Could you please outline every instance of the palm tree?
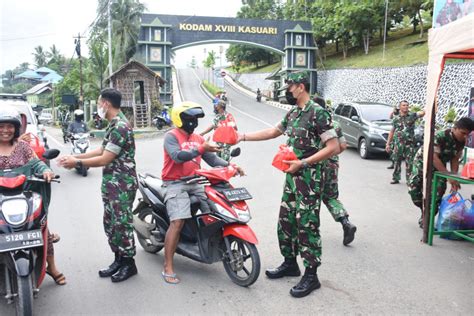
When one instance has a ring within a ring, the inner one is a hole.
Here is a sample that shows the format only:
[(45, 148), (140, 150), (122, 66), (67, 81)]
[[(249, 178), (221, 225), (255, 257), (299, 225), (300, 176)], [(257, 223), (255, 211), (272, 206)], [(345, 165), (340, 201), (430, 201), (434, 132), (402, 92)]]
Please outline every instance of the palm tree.
[[(137, 0), (111, 0), (112, 36), (113, 50), (113, 64), (115, 69), (122, 64), (128, 62), (130, 58), (134, 55), (136, 50), (140, 25), (141, 16), (146, 9), (144, 5)], [(99, 0), (97, 9), (98, 13), (98, 18), (93, 27), (90, 36), (93, 41), (99, 40), (103, 42), (107, 42), (107, 6), (108, 0)]]
[(31, 54), (35, 55), (34, 56), (34, 59), (36, 67), (41, 67), (45, 66), (47, 62), (46, 63), (47, 58), (47, 54), (44, 50), (42, 46), (41, 45), (34, 48), (35, 52)]
[(139, 2), (134, 0), (118, 0), (111, 5), (112, 21), (113, 43), (115, 43), (115, 50), (116, 54), (114, 57), (114, 63), (122, 64), (128, 62), (136, 52), (141, 16), (145, 10), (145, 6)]
[(49, 52), (47, 54), (50, 59), (49, 58), (48, 64), (51, 63), (55, 63), (59, 64), (61, 62), (62, 56), (54, 43), (50, 48)]

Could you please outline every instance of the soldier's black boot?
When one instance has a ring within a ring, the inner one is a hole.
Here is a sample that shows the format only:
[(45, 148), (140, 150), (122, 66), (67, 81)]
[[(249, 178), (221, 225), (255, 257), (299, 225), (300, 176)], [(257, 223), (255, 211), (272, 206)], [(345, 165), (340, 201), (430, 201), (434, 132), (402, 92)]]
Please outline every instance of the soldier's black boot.
[(347, 246), (349, 244), (353, 241), (355, 237), (355, 233), (357, 229), (357, 227), (350, 222), (347, 215), (340, 220), (342, 225), (344, 234), (343, 235), (343, 245)]
[(122, 257), (121, 265), (119, 269), (111, 278), (112, 282), (119, 282), (127, 280), (130, 277), (138, 273), (133, 257)]
[(387, 167), (387, 169), (394, 169), (394, 163), (392, 162), (390, 166)]
[(110, 277), (118, 271), (121, 265), (121, 256), (117, 253), (115, 253), (115, 259), (113, 263), (107, 268), (100, 270), (99, 271), (99, 276), (102, 277)]
[(285, 258), (285, 260), (279, 267), (271, 269), (267, 269), (265, 273), (267, 277), (271, 279), (275, 279), (280, 278), (286, 276), (300, 276), (301, 274), (299, 267), (297, 263), (296, 258)]
[(315, 267), (313, 268), (306, 268), (305, 272), (299, 283), (290, 290), (290, 294), (294, 297), (298, 298), (307, 296), (309, 294), (313, 291), (320, 288), (321, 286), (317, 276), (317, 268)]

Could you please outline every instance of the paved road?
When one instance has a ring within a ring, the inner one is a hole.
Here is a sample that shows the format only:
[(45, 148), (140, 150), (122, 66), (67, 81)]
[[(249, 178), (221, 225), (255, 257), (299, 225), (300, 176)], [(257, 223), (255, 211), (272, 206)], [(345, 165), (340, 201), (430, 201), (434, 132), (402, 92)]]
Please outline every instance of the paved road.
[[(49, 277), (45, 280), (35, 306), (38, 315), (169, 314), (316, 314), (466, 314), (472, 311), (474, 275), (474, 246), (465, 242), (446, 241), (436, 238), (434, 247), (420, 244), (421, 232), (417, 225), (418, 212), (412, 207), (404, 184), (389, 185), (390, 175), (386, 160), (361, 160), (354, 149), (342, 153), (340, 181), (341, 197), (358, 229), (355, 242), (349, 247), (342, 246), (342, 231), (340, 225), (334, 222), (325, 208), (322, 209), (323, 264), (319, 270), (322, 288), (306, 298), (295, 300), (287, 292), (299, 279), (293, 278), (269, 281), (264, 275), (264, 268), (279, 264), (281, 260), (276, 240), (276, 224), (283, 179), (283, 174), (271, 166), (271, 160), (279, 144), (285, 142), (283, 138), (265, 142), (250, 142), (241, 144), (242, 156), (234, 160), (246, 169), (248, 176), (234, 180), (234, 184), (246, 186), (255, 198), (249, 202), (253, 218), (250, 224), (258, 236), (262, 270), (259, 280), (249, 288), (238, 287), (229, 280), (221, 264), (204, 265), (180, 256), (176, 256), (176, 269), (183, 282), (176, 286), (165, 284), (161, 277), (163, 253), (153, 255), (146, 253), (138, 246), (136, 259), (140, 274), (123, 283), (114, 284), (97, 276), (97, 270), (109, 264), (112, 258), (102, 228), (102, 211), (99, 188), (101, 170), (92, 170), (86, 179), (71, 171), (55, 169), (62, 177), (62, 183), (55, 185), (50, 210), (50, 228), (61, 234), (62, 240), (56, 247), (58, 266), (67, 277), (68, 284), (63, 287), (56, 286)], [(253, 131), (272, 125), (284, 116), (284, 111), (258, 103), (227, 86), (228, 95), (231, 102), (230, 111), (235, 115), (240, 131)], [(137, 161), (139, 172), (160, 173), (162, 162), (162, 138), (137, 140)], [(185, 98), (203, 104), (208, 116), (203, 119), (198, 130), (210, 123), (212, 108), (210, 101), (201, 92), (195, 72), (183, 69), (179, 74)], [(13, 309), (1, 302), (0, 315), (12, 314)], [(57, 143), (62, 152), (68, 152), (69, 148)]]

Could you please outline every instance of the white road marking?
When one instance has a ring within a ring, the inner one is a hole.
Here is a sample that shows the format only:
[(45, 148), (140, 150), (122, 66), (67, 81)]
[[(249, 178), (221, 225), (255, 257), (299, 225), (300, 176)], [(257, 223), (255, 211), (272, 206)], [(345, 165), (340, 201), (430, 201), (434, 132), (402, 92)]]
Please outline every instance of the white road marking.
[[(242, 114), (248, 116), (248, 117), (257, 121), (269, 127), (275, 127), (275, 124), (271, 124), (256, 117), (231, 105), (231, 101), (229, 99), (228, 105), (229, 107)], [(199, 82), (201, 82), (201, 80), (196, 73), (194, 69), (193, 68), (193, 73)], [(201, 88), (202, 93), (207, 96), (207, 95)]]
[(65, 147), (65, 145), (61, 143), (57, 140), (50, 134), (46, 132), (45, 133), (47, 137), (48, 141), (48, 143), (51, 139), (57, 146), (61, 147)]

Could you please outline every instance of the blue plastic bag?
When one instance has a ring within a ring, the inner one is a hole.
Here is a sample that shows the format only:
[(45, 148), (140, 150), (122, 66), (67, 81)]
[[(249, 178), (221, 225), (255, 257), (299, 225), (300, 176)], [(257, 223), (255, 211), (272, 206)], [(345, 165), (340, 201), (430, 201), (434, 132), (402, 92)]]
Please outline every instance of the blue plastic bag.
[(463, 215), (463, 219), (461, 228), (465, 230), (470, 230), (474, 229), (474, 203), (470, 200), (466, 200), (465, 203), (465, 209)]
[[(440, 205), (437, 224), (437, 228), (438, 232), (462, 229), (463, 216), (465, 208), (465, 201), (459, 192), (452, 192), (452, 193), (444, 197), (443, 198)], [(462, 239), (452, 234), (445, 234), (440, 237), (451, 239)]]

